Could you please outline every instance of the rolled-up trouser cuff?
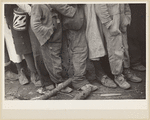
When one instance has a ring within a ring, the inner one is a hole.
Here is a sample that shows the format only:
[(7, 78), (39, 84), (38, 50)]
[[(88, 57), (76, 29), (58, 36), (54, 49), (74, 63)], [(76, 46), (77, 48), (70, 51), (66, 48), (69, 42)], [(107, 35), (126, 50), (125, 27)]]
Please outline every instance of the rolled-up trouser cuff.
[(84, 86), (84, 85), (89, 84), (88, 80), (84, 78), (83, 79), (79, 78), (81, 79), (77, 78), (74, 77), (73, 82), (72, 80), (72, 85), (74, 89), (79, 89)]

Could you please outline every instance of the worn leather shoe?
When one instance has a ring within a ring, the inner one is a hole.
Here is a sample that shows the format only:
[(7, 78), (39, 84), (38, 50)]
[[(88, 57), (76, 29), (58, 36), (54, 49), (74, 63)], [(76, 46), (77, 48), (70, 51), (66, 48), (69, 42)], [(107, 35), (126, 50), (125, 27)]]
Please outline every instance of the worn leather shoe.
[(19, 76), (17, 76), (19, 75), (10, 71), (6, 71), (5, 74), (5, 79), (10, 80), (17, 80)]
[(118, 87), (117, 86), (114, 82), (114, 81), (110, 79), (107, 75), (103, 75), (101, 79), (100, 78), (100, 82), (103, 83), (101, 84), (107, 87), (114, 88)]
[(138, 77), (129, 70), (131, 69), (125, 69), (127, 70), (123, 70), (125, 71), (123, 72), (126, 79), (131, 81), (134, 82), (141, 82), (142, 80), (142, 79)]
[(22, 68), (19, 72), (19, 81), (21, 85), (24, 85), (29, 83), (29, 82), (25, 74), (24, 75), (24, 70)]
[(31, 72), (31, 78), (30, 78), (32, 82), (33, 82), (36, 87), (41, 87), (42, 85), (39, 75), (35, 72)]
[(121, 88), (125, 89), (129, 89), (130, 88), (130, 84), (128, 83), (124, 77), (125, 76), (121, 74), (117, 76), (116, 75), (114, 80)]
[(132, 69), (138, 71), (142, 72), (146, 71), (146, 70), (145, 66), (144, 66), (140, 64), (140, 65), (135, 66), (131, 67)]

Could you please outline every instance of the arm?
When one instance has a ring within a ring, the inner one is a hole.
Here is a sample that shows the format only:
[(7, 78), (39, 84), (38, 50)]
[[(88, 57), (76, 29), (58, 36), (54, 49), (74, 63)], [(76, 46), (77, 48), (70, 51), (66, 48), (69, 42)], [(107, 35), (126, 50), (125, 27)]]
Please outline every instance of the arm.
[(125, 14), (128, 20), (129, 24), (131, 23), (131, 10), (129, 4), (125, 4)]
[(95, 6), (95, 10), (96, 14), (101, 21), (103, 25), (104, 24), (109, 31), (111, 35), (116, 35), (120, 33), (119, 26), (118, 28), (119, 22), (119, 14), (117, 14), (119, 10), (118, 7), (120, 5), (115, 5), (114, 9), (115, 8), (114, 10), (113, 8), (113, 12), (114, 16), (113, 14), (113, 20), (111, 17), (112, 13), (111, 15), (108, 9), (109, 6), (106, 4), (96, 4)]
[(51, 7), (56, 10), (61, 14), (64, 16), (69, 17), (73, 17), (77, 9), (78, 8), (74, 8), (74, 7), (67, 4), (50, 4)]
[(105, 4), (95, 4), (95, 11), (99, 19), (101, 20), (102, 24), (105, 24), (107, 28), (111, 25), (112, 20), (108, 11), (107, 5)]
[[(31, 25), (34, 32), (41, 44), (44, 44), (47, 39), (48, 40), (50, 38), (53, 33), (53, 25), (50, 27), (48, 27), (43, 25), (41, 19), (45, 19), (43, 17), (43, 12), (41, 7), (39, 6), (41, 5), (34, 5), (32, 9), (31, 16)], [(40, 40), (38, 36), (45, 38), (42, 40), (41, 39)], [(44, 41), (43, 43), (42, 41)]]
[(17, 4), (17, 6), (29, 14), (30, 17), (31, 15), (31, 6), (27, 4)]

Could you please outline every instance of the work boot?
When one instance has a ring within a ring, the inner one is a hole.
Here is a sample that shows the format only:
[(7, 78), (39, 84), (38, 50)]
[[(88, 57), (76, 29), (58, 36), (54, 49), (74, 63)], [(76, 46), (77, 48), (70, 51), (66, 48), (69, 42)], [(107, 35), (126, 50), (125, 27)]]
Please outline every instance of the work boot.
[(101, 65), (100, 61), (93, 61), (93, 64), (95, 68), (95, 72), (97, 80), (101, 82), (101, 84), (107, 87), (116, 88), (117, 86), (114, 82), (114, 81), (109, 78), (105, 73), (102, 68)]
[(18, 74), (12, 72), (8, 70), (8, 71), (5, 72), (5, 79), (10, 80), (17, 80), (19, 76), (18, 75)]
[(146, 71), (145, 65), (144, 67), (142, 64), (141, 64), (131, 67), (131, 69), (142, 72)]
[(22, 67), (21, 70), (19, 72), (19, 81), (21, 85), (24, 85), (29, 83), (29, 82), (24, 72), (24, 69)]
[(107, 75), (103, 75), (101, 79), (99, 80), (102, 84), (103, 85), (107, 87), (114, 88), (118, 87), (117, 86), (114, 82), (114, 81), (110, 79)]
[(41, 87), (42, 85), (40, 78), (40, 77), (37, 72), (31, 72), (31, 78), (30, 76), (31, 82), (33, 82), (36, 87)]
[(129, 89), (130, 88), (130, 84), (128, 83), (124, 77), (125, 76), (121, 74), (116, 76), (115, 76), (114, 80), (121, 88), (125, 89)]
[(124, 69), (123, 73), (126, 79), (131, 81), (134, 82), (141, 82), (142, 80), (142, 79), (138, 77), (134, 74), (132, 73), (130, 69)]

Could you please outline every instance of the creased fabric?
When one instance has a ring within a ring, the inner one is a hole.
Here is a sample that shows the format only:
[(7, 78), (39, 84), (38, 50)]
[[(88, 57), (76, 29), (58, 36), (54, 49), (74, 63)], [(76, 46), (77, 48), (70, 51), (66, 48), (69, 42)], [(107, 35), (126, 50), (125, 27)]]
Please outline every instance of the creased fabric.
[(102, 37), (100, 33), (100, 29), (102, 29), (100, 25), (99, 25), (97, 21), (97, 17), (95, 11), (94, 4), (87, 4), (85, 7), (85, 11), (87, 23), (86, 30), (86, 38), (88, 43), (89, 51), (89, 59), (100, 59), (98, 58), (102, 57), (106, 55), (106, 52), (104, 46)]

